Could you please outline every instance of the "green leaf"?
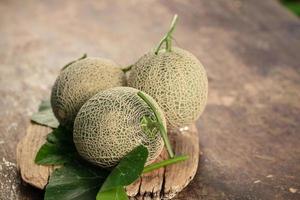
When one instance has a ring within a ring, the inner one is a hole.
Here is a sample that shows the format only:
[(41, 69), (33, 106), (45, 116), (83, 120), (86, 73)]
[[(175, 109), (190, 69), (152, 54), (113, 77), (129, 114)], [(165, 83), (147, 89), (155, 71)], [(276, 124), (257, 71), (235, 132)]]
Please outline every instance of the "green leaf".
[(293, 12), (297, 15), (300, 16), (300, 2), (296, 0), (282, 0), (283, 5), (285, 5), (289, 10)]
[(118, 165), (114, 168), (105, 182), (102, 186), (101, 189), (103, 191), (107, 190), (121, 186), (126, 186), (134, 182), (141, 174), (143, 170), (148, 156), (148, 152), (147, 148), (142, 145), (140, 145), (134, 149), (123, 158)]
[(50, 165), (64, 164), (65, 163), (70, 162), (75, 159), (78, 155), (72, 138), (72, 132), (71, 132), (64, 128), (60, 126), (58, 128), (53, 130), (47, 137), (47, 141), (39, 150), (37, 154), (35, 159), (35, 163), (39, 164)]
[(62, 126), (59, 126), (59, 127), (55, 129), (51, 132), (53, 134), (49, 134), (47, 137), (47, 141), (54, 143), (66, 144), (67, 143), (73, 144), (74, 147), (73, 140), (73, 135), (72, 131)]
[(51, 128), (57, 128), (59, 124), (58, 120), (55, 117), (52, 111), (53, 110), (44, 110), (33, 114), (33, 116), (31, 118), (32, 121), (38, 124), (50, 127)]
[(108, 175), (107, 171), (103, 169), (94, 167), (93, 166), (81, 163), (73, 163), (65, 166), (61, 168), (55, 170), (50, 177), (48, 185), (47, 184), (44, 200), (95, 200), (96, 195), (101, 185), (104, 181)]
[(96, 200), (128, 200), (128, 197), (125, 191), (124, 187), (119, 187), (115, 188), (101, 192), (101, 195), (97, 195)]
[(69, 162), (71, 158), (64, 155), (61, 151), (57, 146), (57, 145), (46, 142), (39, 150), (37, 155), (35, 159), (35, 163), (37, 164), (50, 165), (56, 165), (63, 164)]
[(59, 126), (59, 122), (58, 121), (54, 115), (54, 114), (51, 107), (50, 100), (43, 100), (40, 105), (39, 108), (38, 112), (33, 114), (31, 118), (32, 121), (41, 125), (47, 126), (52, 128), (56, 128)]
[(42, 100), (41, 104), (39, 106), (38, 111), (43, 111), (44, 110), (51, 109), (51, 105), (50, 100)]
[(148, 152), (147, 148), (142, 145), (140, 145), (134, 149), (123, 158), (120, 162), (112, 171), (105, 181), (97, 195), (97, 200), (110, 199), (117, 199), (118, 196), (121, 199), (125, 199), (121, 189), (122, 188), (134, 182), (141, 174), (143, 170), (148, 156)]
[(87, 56), (86, 52), (84, 55), (83, 53), (83, 56), (75, 60), (70, 62), (64, 66), (61, 70), (63, 70), (70, 66), (72, 64), (78, 61), (86, 58)]
[(46, 142), (53, 143), (57, 142), (58, 139), (57, 138), (53, 133), (55, 129), (54, 128), (53, 132), (52, 132), (48, 134), (46, 140), (48, 141)]

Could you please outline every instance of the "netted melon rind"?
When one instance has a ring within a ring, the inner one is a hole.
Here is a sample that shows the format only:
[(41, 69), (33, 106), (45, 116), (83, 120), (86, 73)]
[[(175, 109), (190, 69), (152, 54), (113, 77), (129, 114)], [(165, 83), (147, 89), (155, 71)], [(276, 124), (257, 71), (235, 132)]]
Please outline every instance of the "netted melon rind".
[(187, 51), (177, 48), (173, 48), (171, 52), (160, 52), (156, 55), (152, 52), (148, 53), (142, 57), (133, 65), (129, 75), (128, 86), (136, 88), (145, 92), (154, 98), (164, 112), (169, 126), (171, 128), (176, 128), (186, 126), (196, 121), (203, 111), (206, 105), (208, 89), (208, 82), (206, 72), (199, 60), (193, 55)]
[(120, 67), (115, 63), (111, 61), (105, 59), (99, 58), (86, 58), (81, 60), (77, 61), (69, 66), (61, 72), (57, 78), (55, 83), (52, 89), (51, 98), (51, 103), (53, 111), (56, 117), (61, 124), (68, 126), (72, 126), (77, 113), (83, 104), (91, 97), (100, 91), (113, 87), (124, 86), (126, 82), (125, 76)]
[[(149, 152), (147, 163), (148, 164), (155, 160), (161, 152), (164, 144), (161, 136), (159, 132), (152, 137), (151, 137), (143, 132), (140, 122), (143, 116), (154, 116), (153, 112), (148, 106), (137, 94), (138, 90), (127, 87), (117, 87), (100, 92), (87, 101), (82, 107), (78, 113), (74, 123), (73, 139), (78, 152), (85, 159), (101, 167), (110, 167), (116, 165), (120, 160), (124, 156), (140, 144), (146, 146)], [(162, 111), (158, 106), (156, 102), (154, 107), (157, 107), (162, 116), (164, 116)], [(163, 117), (163, 123), (166, 127), (166, 122)], [(149, 95), (146, 96), (154, 101)]]

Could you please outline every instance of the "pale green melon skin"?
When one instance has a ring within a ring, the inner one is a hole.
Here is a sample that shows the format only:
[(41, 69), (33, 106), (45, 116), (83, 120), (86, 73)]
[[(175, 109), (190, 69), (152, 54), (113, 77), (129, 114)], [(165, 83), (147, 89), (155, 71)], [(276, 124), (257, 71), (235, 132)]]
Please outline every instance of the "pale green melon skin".
[(154, 98), (163, 110), (165, 114), (169, 128), (178, 128), (190, 125), (197, 120), (205, 108), (207, 100), (208, 88), (208, 81), (205, 69), (198, 59), (193, 55), (187, 51), (179, 48), (173, 48), (171, 52), (162, 51), (155, 55), (154, 52), (150, 52), (142, 57), (132, 66), (128, 80), (128, 86), (136, 88), (145, 92)]
[(100, 58), (87, 58), (80, 60), (73, 63), (61, 72), (57, 78), (52, 89), (51, 96), (51, 103), (53, 111), (60, 124), (70, 127), (72, 127), (75, 118), (79, 110), (84, 103), (90, 98), (97, 93), (106, 89), (114, 87), (122, 86), (126, 85), (126, 78), (123, 72), (119, 66), (112, 61)]
[[(137, 94), (138, 90), (128, 87), (116, 87), (100, 92), (87, 101), (82, 107), (78, 113), (74, 123), (73, 138), (76, 148), (80, 155), (85, 159), (96, 165), (107, 168), (115, 165), (128, 153), (136, 147), (142, 144), (148, 149), (149, 153), (147, 164), (153, 162), (160, 154), (163, 148), (164, 144), (160, 133), (157, 131), (152, 138), (144, 132), (140, 122), (143, 116), (154, 116), (153, 112), (144, 101)], [(146, 95), (148, 99), (151, 99), (161, 116), (163, 121), (163, 125), (166, 126), (166, 121), (164, 117), (163, 111), (159, 108), (157, 103), (148, 95)]]

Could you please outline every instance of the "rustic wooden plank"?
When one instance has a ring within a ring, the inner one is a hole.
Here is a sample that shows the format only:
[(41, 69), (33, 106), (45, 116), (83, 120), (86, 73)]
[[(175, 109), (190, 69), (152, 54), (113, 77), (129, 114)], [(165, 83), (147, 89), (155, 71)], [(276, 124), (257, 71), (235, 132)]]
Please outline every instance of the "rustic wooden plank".
[[(135, 197), (131, 199), (144, 200), (151, 199), (155, 200), (162, 199), (171, 199), (184, 188), (185, 188), (194, 177), (198, 167), (199, 155), (200, 152), (199, 147), (199, 139), (198, 132), (195, 126), (190, 126), (188, 130), (184, 130), (180, 131), (178, 130), (170, 132), (170, 139), (175, 153), (180, 155), (189, 155), (189, 159), (187, 161), (174, 165), (168, 166), (162, 169), (156, 171), (152, 173), (143, 175), (140, 180), (139, 180), (127, 189), (128, 194)], [(167, 158), (167, 153), (168, 152), (164, 151), (158, 160), (162, 160)]]
[[(175, 153), (178, 155), (189, 155), (189, 160), (173, 165), (145, 174), (138, 180), (126, 189), (128, 195), (134, 199), (145, 200), (150, 198), (153, 199), (170, 199), (183, 189), (192, 179), (194, 177), (197, 170), (199, 157), (199, 135), (196, 129), (195, 125), (194, 125), (183, 131), (173, 131), (169, 132), (170, 139)], [(17, 161), (21, 176), (24, 181), (40, 189), (44, 189), (48, 181), (50, 175), (53, 170), (53, 166), (43, 166), (34, 164), (34, 159), (38, 150), (45, 141), (46, 136), (52, 130), (49, 128), (31, 123), (28, 128), (26, 135), (17, 145)], [(168, 158), (166, 150), (165, 149), (157, 160), (158, 161), (163, 160)]]
[(110, 58), (125, 66), (132, 63), (145, 52), (152, 48), (166, 30), (174, 13), (179, 13), (179, 22), (175, 35), (178, 45), (187, 49), (197, 56), (207, 69), (209, 80), (209, 92), (208, 105), (197, 126), (200, 131), (200, 143), (203, 154), (197, 174), (189, 186), (175, 198), (192, 200), (207, 199), (268, 199), (272, 200), (299, 199), (300, 182), (299, 121), (300, 108), (299, 104), (300, 76), (299, 67), (300, 59), (298, 55), (300, 50), (300, 21), (274, 0), (253, 0), (249, 1), (231, 0), (144, 1), (81, 1), (77, 0), (67, 1), (23, 1), (0, 1), (0, 111), (0, 170), (0, 199), (41, 199), (42, 195), (31, 187), (22, 185), (17, 172), (15, 150), (17, 143), (25, 134), (25, 130), (29, 123), (29, 116), (35, 111), (40, 100), (49, 96), (50, 89), (60, 68), (66, 63), (86, 52), (90, 55)]
[(42, 190), (48, 182), (48, 178), (52, 171), (53, 171), (53, 167), (49, 167), (35, 164), (34, 159), (40, 147), (45, 143), (46, 137), (52, 129), (46, 127), (35, 124), (31, 124), (28, 128), (26, 132), (26, 136), (18, 143), (17, 148), (17, 156), (16, 156), (18, 167), (20, 171), (21, 176), (24, 181)]

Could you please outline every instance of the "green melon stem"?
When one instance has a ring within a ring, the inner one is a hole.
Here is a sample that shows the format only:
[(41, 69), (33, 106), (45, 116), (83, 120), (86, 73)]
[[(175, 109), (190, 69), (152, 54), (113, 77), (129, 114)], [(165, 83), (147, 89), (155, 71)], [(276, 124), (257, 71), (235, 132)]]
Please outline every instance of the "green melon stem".
[(145, 173), (151, 172), (162, 167), (163, 167), (173, 164), (184, 161), (188, 159), (188, 156), (187, 155), (184, 155), (180, 156), (176, 156), (170, 159), (164, 160), (160, 162), (151, 164), (145, 167), (144, 168), (143, 173), (142, 171), (143, 175)]
[(155, 52), (156, 56), (160, 50), (161, 46), (165, 43), (166, 47), (166, 51), (169, 52), (171, 52), (172, 48), (172, 33), (174, 32), (176, 24), (178, 20), (178, 16), (179, 15), (175, 14), (171, 23), (170, 29), (169, 30), (164, 36), (159, 43), (156, 48)]
[(140, 91), (137, 93), (140, 98), (142, 98), (154, 113), (155, 116), (158, 122), (158, 125), (159, 131), (163, 139), (168, 152), (170, 158), (173, 158), (174, 156), (174, 155), (169, 139), (167, 135), (167, 131), (165, 126), (163, 125), (163, 121), (161, 116), (156, 107), (155, 107), (153, 102), (148, 98), (146, 96), (142, 91)]

